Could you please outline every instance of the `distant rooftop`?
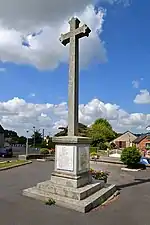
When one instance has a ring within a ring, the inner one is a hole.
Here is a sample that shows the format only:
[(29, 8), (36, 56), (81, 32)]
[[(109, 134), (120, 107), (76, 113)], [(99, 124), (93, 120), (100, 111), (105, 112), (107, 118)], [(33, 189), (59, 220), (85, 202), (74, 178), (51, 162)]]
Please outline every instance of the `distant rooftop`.
[(4, 130), (2, 126), (0, 124), (0, 133), (4, 133)]
[(133, 143), (138, 144), (144, 139), (147, 137), (150, 141), (150, 134), (144, 134), (136, 138), (133, 142)]

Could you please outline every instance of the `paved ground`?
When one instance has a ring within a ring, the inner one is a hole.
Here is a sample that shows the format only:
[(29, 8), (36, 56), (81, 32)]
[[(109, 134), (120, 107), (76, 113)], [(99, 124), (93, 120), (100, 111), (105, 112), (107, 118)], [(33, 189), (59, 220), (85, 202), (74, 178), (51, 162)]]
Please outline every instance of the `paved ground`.
[(83, 214), (67, 209), (54, 206), (47, 206), (41, 202), (21, 196), (22, 189), (30, 187), (34, 185), (38, 182), (43, 181), (50, 178), (50, 174), (53, 168), (53, 162), (35, 162), (32, 164), (6, 171), (0, 172), (0, 224), (5, 225), (48, 225), (52, 224), (59, 225), (72, 225), (76, 224), (81, 225), (97, 225), (101, 224), (106, 225), (124, 225), (128, 224), (137, 225), (149, 225), (150, 217), (149, 209), (150, 205), (150, 170), (134, 173), (121, 172), (120, 166), (109, 165), (105, 164), (95, 164), (91, 166), (93, 167), (109, 170), (112, 171), (109, 181), (118, 183), (121, 190), (121, 196), (115, 201), (105, 207), (94, 211), (87, 214)]

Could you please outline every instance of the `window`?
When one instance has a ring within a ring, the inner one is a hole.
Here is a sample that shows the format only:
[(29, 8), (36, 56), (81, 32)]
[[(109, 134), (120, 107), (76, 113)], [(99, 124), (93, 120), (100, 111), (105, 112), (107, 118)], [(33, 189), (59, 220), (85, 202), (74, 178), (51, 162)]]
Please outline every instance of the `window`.
[(145, 145), (147, 149), (150, 149), (150, 143), (146, 143)]
[(148, 135), (147, 138), (148, 141), (150, 141), (150, 135)]

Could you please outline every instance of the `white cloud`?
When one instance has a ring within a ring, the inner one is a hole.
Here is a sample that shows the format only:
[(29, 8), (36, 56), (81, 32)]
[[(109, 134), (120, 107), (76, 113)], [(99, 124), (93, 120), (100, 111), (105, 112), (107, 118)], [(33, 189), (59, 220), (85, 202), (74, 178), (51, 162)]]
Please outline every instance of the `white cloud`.
[(6, 72), (6, 68), (2, 68), (1, 66), (0, 71), (1, 72)]
[[(51, 132), (49, 133), (53, 134), (58, 131), (58, 127), (63, 126), (67, 126), (67, 103), (63, 102), (60, 104), (56, 105), (48, 103), (46, 104), (38, 104), (28, 103), (24, 100), (16, 97), (6, 102), (0, 102), (0, 123), (6, 129), (12, 129), (17, 131), (21, 135), (26, 135), (26, 130), (30, 130), (30, 134), (32, 133), (32, 129), (34, 125), (37, 129), (43, 129), (44, 127), (46, 133)], [(109, 120), (113, 127), (116, 131), (123, 132), (127, 130), (131, 130), (135, 132), (144, 131), (146, 126), (150, 123), (150, 114), (134, 113), (130, 114), (122, 109), (116, 104), (104, 103), (97, 99), (94, 99), (85, 105), (81, 104), (79, 107), (79, 116), (80, 122), (89, 125), (93, 123), (97, 118), (105, 118)]]
[(113, 3), (117, 4), (124, 3), (122, 4), (126, 7), (131, 5), (132, 1), (133, 0), (101, 0), (101, 2), (105, 2), (111, 4), (115, 4)]
[(140, 90), (140, 94), (137, 94), (134, 100), (134, 103), (139, 104), (150, 104), (150, 92), (148, 90), (144, 89), (145, 90)]
[[(80, 50), (81, 56), (81, 65), (86, 66), (91, 60), (95, 59), (99, 62), (104, 62), (107, 60), (106, 51), (103, 40), (101, 42), (100, 36), (103, 30), (104, 16), (106, 12), (101, 8), (99, 9), (99, 13), (95, 14), (94, 8), (92, 0), (78, 0), (74, 1), (66, 0), (57, 0), (53, 1), (45, 0), (25, 0), (27, 1), (19, 0), (0, 0), (0, 55), (1, 61), (5, 62), (7, 61), (19, 64), (30, 64), (40, 69), (53, 69), (57, 67), (60, 62), (68, 62), (68, 54), (67, 47), (63, 47), (59, 41), (60, 34), (68, 31), (69, 26), (68, 21), (73, 15), (77, 16), (91, 28), (92, 32), (89, 38), (83, 38), (81, 41), (81, 46)], [(39, 36), (31, 41), (32, 49), (29, 49), (21, 45), (21, 36), (31, 32), (37, 31), (42, 28), (44, 32)], [(127, 4), (129, 0), (99, 0), (99, 3), (106, 2), (110, 4), (119, 3)]]
[(133, 80), (132, 82), (133, 88), (139, 88), (139, 86), (140, 84), (138, 80)]
[[(88, 5), (92, 4), (96, 1), (88, 0), (75, 0), (77, 1), (63, 0), (64, 1), (58, 0), (53, 1), (45, 0), (25, 0), (27, 1), (19, 0), (0, 0), (0, 16), (3, 24), (9, 27), (10, 28), (14, 28), (18, 30), (30, 29), (34, 27), (40, 26), (44, 26), (46, 25), (51, 27), (51, 25), (58, 24), (59, 24), (61, 20), (63, 22), (75, 13), (82, 13)], [(122, 4), (127, 5), (132, 1), (130, 0), (97, 0), (97, 1), (100, 5), (103, 1), (104, 2), (111, 4), (116, 3), (124, 3)]]
[(145, 80), (143, 79), (145, 78), (140, 78), (140, 80), (133, 80), (132, 83), (133, 88), (137, 88), (135, 89), (139, 88), (141, 81)]
[[(14, 28), (9, 29), (5, 23), (0, 22), (0, 54), (2, 62), (10, 61), (16, 63), (27, 64), (31, 64), (41, 69), (53, 69), (57, 67), (60, 62), (68, 62), (68, 50), (67, 50), (69, 46), (65, 47), (59, 42), (59, 38), (61, 33), (68, 32), (69, 24), (68, 25), (69, 14), (66, 15), (58, 20), (49, 22), (49, 21), (42, 22), (43, 33), (39, 36), (31, 41), (32, 48), (30, 49), (21, 45), (21, 36), (26, 33), (23, 32), (20, 27), (16, 29)], [(105, 62), (107, 59), (106, 55), (106, 51), (104, 47), (104, 43), (99, 39), (99, 35), (101, 34), (105, 11), (101, 9), (98, 14), (95, 14), (94, 7), (91, 5), (87, 5), (82, 12), (72, 13), (72, 15), (76, 15), (85, 23), (91, 28), (92, 32), (88, 38), (84, 38), (80, 40), (81, 44), (80, 53), (81, 64), (84, 66), (88, 64), (92, 59), (96, 59), (99, 62)], [(29, 29), (33, 31), (41, 28), (41, 26), (37, 27), (35, 26), (34, 21), (31, 21), (31, 26), (29, 22)], [(52, 9), (48, 14), (50, 16)], [(33, 28), (31, 28), (32, 22), (33, 24)]]
[(35, 97), (37, 95), (35, 93), (31, 93), (30, 92), (29, 97)]

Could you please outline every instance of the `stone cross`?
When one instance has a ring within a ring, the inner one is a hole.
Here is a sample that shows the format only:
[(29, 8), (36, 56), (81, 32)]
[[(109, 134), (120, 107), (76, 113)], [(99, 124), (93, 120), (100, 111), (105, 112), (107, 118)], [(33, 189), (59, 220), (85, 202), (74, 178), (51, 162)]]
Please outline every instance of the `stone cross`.
[(78, 102), (79, 88), (79, 39), (86, 36), (88, 37), (91, 31), (88, 26), (84, 24), (83, 26), (79, 27), (80, 22), (78, 18), (73, 18), (69, 21), (70, 27), (70, 32), (69, 32), (65, 34), (61, 34), (60, 40), (63, 45), (66, 46), (69, 42), (70, 44), (69, 63), (69, 75), (68, 94), (68, 136), (77, 136), (78, 134), (78, 106), (79, 100)]

